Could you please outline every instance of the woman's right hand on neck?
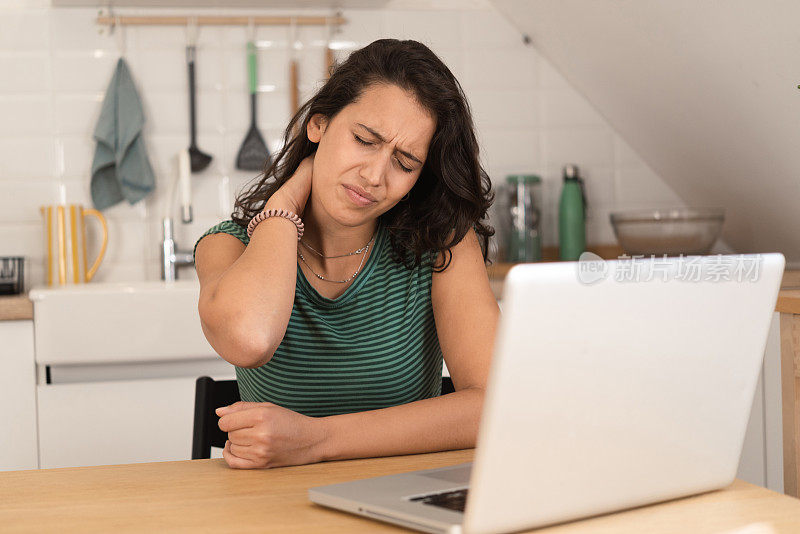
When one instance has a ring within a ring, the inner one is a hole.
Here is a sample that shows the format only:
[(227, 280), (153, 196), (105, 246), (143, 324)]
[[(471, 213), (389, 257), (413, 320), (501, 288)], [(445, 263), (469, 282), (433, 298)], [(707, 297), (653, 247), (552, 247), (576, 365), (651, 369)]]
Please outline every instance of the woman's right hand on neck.
[(304, 209), (310, 195), (312, 179), (312, 172), (314, 159), (316, 151), (302, 160), (294, 174), (268, 199), (263, 210), (273, 209), (289, 209), (302, 218)]

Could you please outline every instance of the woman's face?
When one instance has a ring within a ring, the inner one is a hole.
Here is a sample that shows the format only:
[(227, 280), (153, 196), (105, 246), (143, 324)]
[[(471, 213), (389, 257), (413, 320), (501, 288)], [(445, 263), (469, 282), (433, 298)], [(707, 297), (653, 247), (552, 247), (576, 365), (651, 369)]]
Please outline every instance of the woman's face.
[(345, 226), (357, 226), (373, 220), (390, 209), (406, 195), (416, 182), (426, 161), (428, 148), (436, 127), (435, 119), (414, 101), (411, 95), (397, 86), (381, 84), (368, 87), (359, 100), (345, 107), (329, 122), (320, 113), (312, 117), (308, 124), (307, 135), (312, 142), (319, 143), (314, 160), (310, 202), (316, 207), (320, 207), (333, 219)]

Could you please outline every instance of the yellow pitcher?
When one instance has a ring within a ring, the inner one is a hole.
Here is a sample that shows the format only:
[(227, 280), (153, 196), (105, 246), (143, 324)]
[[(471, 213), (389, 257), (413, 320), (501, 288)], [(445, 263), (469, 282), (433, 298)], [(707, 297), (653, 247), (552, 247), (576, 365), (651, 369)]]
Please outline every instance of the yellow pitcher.
[[(78, 204), (40, 206), (40, 211), (44, 219), (46, 254), (46, 270), (47, 282), (49, 286), (55, 285), (54, 272), (57, 267), (59, 285), (86, 283), (92, 279), (104, 257), (108, 240), (108, 229), (106, 220), (98, 210), (83, 207)], [(101, 223), (103, 236), (101, 250), (89, 269), (87, 259), (85, 217), (94, 217)]]

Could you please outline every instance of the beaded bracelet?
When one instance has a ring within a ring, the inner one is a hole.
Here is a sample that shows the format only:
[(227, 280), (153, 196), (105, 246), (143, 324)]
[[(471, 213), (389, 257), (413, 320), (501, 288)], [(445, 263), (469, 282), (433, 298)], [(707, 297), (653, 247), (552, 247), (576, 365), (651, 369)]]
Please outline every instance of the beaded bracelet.
[(299, 216), (289, 210), (281, 209), (268, 209), (270, 210), (263, 211), (254, 216), (248, 224), (247, 231), (248, 238), (250, 238), (256, 226), (262, 221), (270, 217), (276, 216), (283, 217), (291, 221), (296, 225), (298, 236), (298, 241), (300, 240), (304, 232), (304, 225)]

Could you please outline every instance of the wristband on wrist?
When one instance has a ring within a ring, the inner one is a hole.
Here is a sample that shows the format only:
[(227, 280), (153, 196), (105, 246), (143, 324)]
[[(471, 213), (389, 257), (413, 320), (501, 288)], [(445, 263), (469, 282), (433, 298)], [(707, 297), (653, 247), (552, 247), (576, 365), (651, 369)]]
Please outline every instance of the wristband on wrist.
[(258, 224), (267, 218), (276, 216), (285, 218), (294, 223), (297, 229), (298, 237), (298, 242), (301, 238), (304, 231), (304, 225), (299, 216), (289, 210), (281, 209), (270, 209), (261, 212), (252, 218), (248, 225), (247, 230), (248, 238), (251, 238), (253, 231)]

